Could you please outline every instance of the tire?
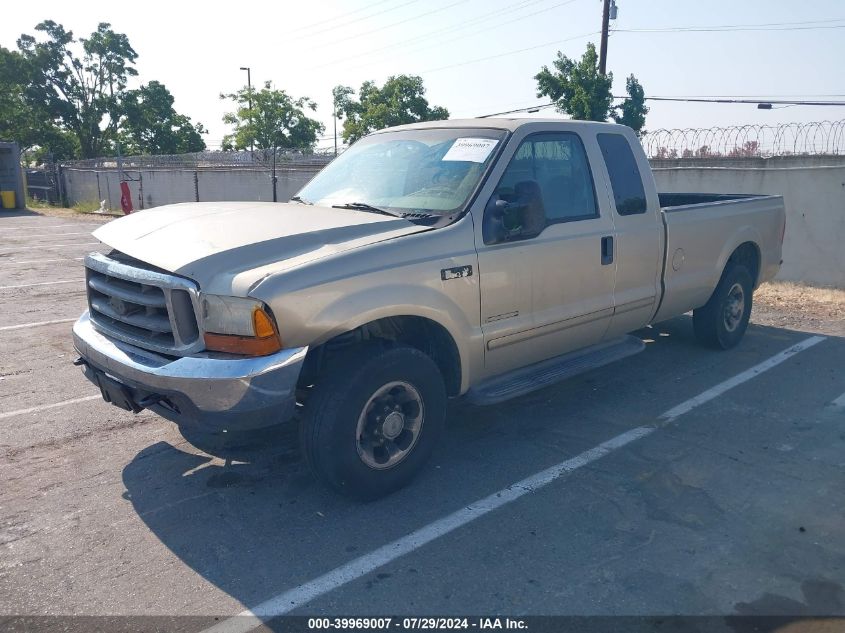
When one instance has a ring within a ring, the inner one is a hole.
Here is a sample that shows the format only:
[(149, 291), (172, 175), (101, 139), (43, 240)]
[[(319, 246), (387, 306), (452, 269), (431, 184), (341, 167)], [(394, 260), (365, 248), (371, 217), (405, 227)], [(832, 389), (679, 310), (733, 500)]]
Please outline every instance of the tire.
[(726, 350), (735, 347), (741, 340), (747, 328), (752, 308), (753, 280), (747, 268), (742, 265), (729, 263), (725, 270), (717, 287), (707, 304), (693, 311), (693, 323), (695, 335), (699, 342), (708, 347)]
[(443, 430), (445, 421), (446, 391), (442, 376), (433, 360), (418, 350), (408, 346), (378, 341), (369, 342), (333, 356), (328, 366), (319, 377), (304, 406), (301, 429), (301, 444), (307, 460), (318, 479), (341, 494), (363, 500), (372, 500), (389, 494), (407, 485), (428, 460)]

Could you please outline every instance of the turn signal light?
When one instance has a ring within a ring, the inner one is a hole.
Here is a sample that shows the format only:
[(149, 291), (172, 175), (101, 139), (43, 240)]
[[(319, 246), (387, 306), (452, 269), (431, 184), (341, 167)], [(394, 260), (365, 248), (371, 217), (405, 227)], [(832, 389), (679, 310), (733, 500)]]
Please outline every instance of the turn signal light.
[(276, 335), (275, 327), (269, 316), (262, 309), (255, 309), (253, 313), (253, 318), (254, 330), (256, 337), (261, 338), (271, 337)]
[(254, 336), (246, 336), (208, 332), (204, 334), (205, 345), (208, 350), (244, 355), (257, 356), (267, 355), (282, 350), (282, 343), (271, 317), (262, 308), (256, 308), (253, 312), (252, 317)]

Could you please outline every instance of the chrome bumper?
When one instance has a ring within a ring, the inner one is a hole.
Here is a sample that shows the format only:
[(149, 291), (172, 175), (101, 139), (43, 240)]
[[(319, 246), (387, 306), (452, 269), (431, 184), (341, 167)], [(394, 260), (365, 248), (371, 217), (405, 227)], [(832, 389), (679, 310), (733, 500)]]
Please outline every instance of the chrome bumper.
[(271, 355), (251, 358), (231, 358), (202, 354), (172, 359), (105, 336), (95, 329), (86, 310), (73, 327), (74, 344), (82, 359), (86, 376), (97, 385), (95, 370), (103, 372), (127, 387), (137, 402), (161, 396), (160, 402), (147, 406), (161, 416), (179, 423), (194, 424), (211, 429), (241, 429), (256, 428), (282, 422), (290, 418), (295, 410), (295, 390), (308, 347), (286, 349)]

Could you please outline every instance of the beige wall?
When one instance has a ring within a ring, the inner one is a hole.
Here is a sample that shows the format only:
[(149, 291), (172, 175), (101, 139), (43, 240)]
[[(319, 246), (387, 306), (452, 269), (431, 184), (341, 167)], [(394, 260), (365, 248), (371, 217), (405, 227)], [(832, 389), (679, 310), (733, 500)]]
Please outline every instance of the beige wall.
[[(783, 252), (784, 263), (777, 278), (845, 288), (845, 164), (818, 166), (818, 157), (809, 157), (803, 162), (799, 156), (790, 160), (791, 166), (766, 167), (712, 166), (686, 167), (666, 167), (667, 161), (660, 161), (661, 166), (653, 169), (659, 192), (762, 193), (784, 195), (787, 215), (787, 226)], [(806, 161), (807, 166), (795, 165)]]

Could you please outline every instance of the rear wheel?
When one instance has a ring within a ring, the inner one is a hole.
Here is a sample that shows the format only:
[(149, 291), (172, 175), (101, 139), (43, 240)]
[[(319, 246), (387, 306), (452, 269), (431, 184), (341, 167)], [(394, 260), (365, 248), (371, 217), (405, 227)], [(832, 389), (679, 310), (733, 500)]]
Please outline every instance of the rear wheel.
[(443, 429), (445, 416), (446, 392), (441, 374), (432, 359), (415, 348), (381, 342), (371, 342), (339, 354), (331, 359), (328, 367), (319, 377), (305, 404), (301, 428), (303, 449), (314, 472), (321, 481), (343, 494), (365, 500), (374, 499), (390, 493), (409, 483), (427, 461)]
[(720, 349), (730, 349), (738, 344), (746, 331), (752, 308), (753, 279), (746, 267), (738, 264), (729, 263), (716, 289), (707, 304), (693, 312), (693, 322), (695, 334), (700, 342), (709, 347)]

